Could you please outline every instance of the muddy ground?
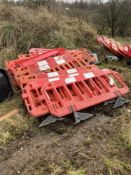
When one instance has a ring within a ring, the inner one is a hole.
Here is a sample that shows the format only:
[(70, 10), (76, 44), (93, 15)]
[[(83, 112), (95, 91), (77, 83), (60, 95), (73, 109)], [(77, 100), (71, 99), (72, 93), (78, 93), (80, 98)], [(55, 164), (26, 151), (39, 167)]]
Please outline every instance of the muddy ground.
[[(11, 119), (7, 122), (9, 127), (9, 122), (11, 121), (11, 128), (8, 133), (9, 135), (12, 130), (14, 134), (11, 133), (9, 140), (7, 136), (4, 143), (1, 142), (0, 151), (0, 175), (14, 175), (18, 174), (25, 175), (131, 175), (131, 104), (129, 103), (118, 109), (112, 109), (112, 105), (104, 107), (100, 105), (89, 110), (94, 114), (94, 117), (75, 126), (70, 121), (64, 122), (59, 122), (46, 127), (41, 129), (37, 128), (39, 122), (28, 120), (28, 126), (25, 125), (26, 120), (25, 115), (27, 115), (23, 106), (16, 104), (19, 110), (19, 115), (13, 121), (17, 120), (14, 128), (14, 122), (13, 125)], [(131, 69), (121, 66), (109, 64), (107, 65), (101, 65), (101, 67), (107, 67), (118, 70), (123, 76), (131, 90)], [(24, 126), (27, 128), (22, 128), (22, 132), (19, 133), (23, 124), (23, 123), (17, 124), (21, 119), (24, 120)], [(4, 110), (2, 114), (6, 113), (5, 105), (1, 107), (1, 111)], [(131, 100), (131, 91), (126, 98)], [(15, 105), (18, 101), (12, 103), (15, 107)], [(10, 104), (13, 102), (8, 102), (8, 109)], [(4, 126), (3, 128), (7, 126), (4, 122)], [(11, 99), (11, 101), (15, 99)], [(17, 125), (19, 126), (17, 129)]]

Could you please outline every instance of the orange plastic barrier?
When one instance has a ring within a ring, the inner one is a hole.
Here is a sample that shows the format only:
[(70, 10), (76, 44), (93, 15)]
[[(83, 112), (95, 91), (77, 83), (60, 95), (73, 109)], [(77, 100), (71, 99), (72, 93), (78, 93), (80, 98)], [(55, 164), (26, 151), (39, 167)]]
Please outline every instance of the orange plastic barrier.
[(97, 36), (97, 39), (98, 43), (105, 45), (103, 46), (105, 47), (109, 50), (115, 54), (119, 56), (122, 56), (126, 58), (131, 58), (131, 46), (127, 45), (123, 45), (120, 43), (111, 38), (109, 38), (105, 36)]
[(115, 54), (119, 56), (122, 56), (126, 58), (131, 58), (131, 46), (129, 45), (123, 45), (120, 43), (111, 38), (107, 38), (106, 36), (97, 36), (97, 39), (98, 43), (105, 45), (103, 46), (105, 47)]
[[(7, 64), (7, 68), (13, 78), (17, 84), (18, 86), (23, 87), (23, 83), (25, 87), (25, 83), (26, 84), (32, 79), (34, 79), (38, 77), (38, 73), (40, 76), (44, 71), (44, 73), (65, 70), (78, 67), (84, 67), (88, 68), (92, 66), (97, 67), (94, 65), (90, 65), (88, 61), (89, 61), (87, 57), (89, 56), (84, 56), (78, 52), (75, 53), (70, 51), (70, 52), (63, 53), (62, 55), (50, 57), (45, 60), (43, 60), (43, 55), (37, 62), (35, 58), (32, 63), (32, 60), (28, 60), (30, 61), (30, 64), (26, 66), (21, 66), (14, 63), (15, 61), (13, 63), (13, 67), (12, 65), (12, 61), (8, 63)], [(23, 81), (24, 83), (21, 82)]]
[(94, 63), (96, 59), (87, 49), (67, 50), (63, 48), (51, 49), (46, 49), (34, 48), (30, 50), (29, 55), (20, 55), (18, 59), (7, 62), (6, 65), (8, 71), (14, 82), (17, 86), (21, 88), (22, 93), (22, 97), (24, 101), (28, 111), (30, 115), (34, 117), (38, 117), (42, 116), (46, 117), (46, 114), (49, 114), (50, 116), (46, 118), (41, 126), (46, 125), (52, 123), (58, 119), (63, 119), (63, 116), (67, 116), (69, 114), (73, 112), (76, 124), (83, 120), (90, 118), (93, 114), (86, 114), (78, 112), (77, 111), (111, 100), (118, 97), (118, 98), (114, 106), (118, 107), (125, 103), (125, 100), (120, 96), (128, 93), (128, 88), (123, 81), (118, 73), (110, 70), (104, 69), (99, 69)]
[(74, 68), (76, 69), (71, 69), (64, 71), (47, 73), (48, 78), (43, 78), (31, 81), (27, 84), (23, 90), (23, 94), (22, 96), (24, 100), (29, 113), (34, 117), (38, 117), (43, 115), (49, 113), (57, 117), (62, 117), (71, 113), (72, 113), (72, 107), (74, 111), (78, 111), (98, 104), (115, 98), (128, 93), (128, 88), (122, 80), (118, 73), (110, 70), (105, 69), (101, 70), (97, 68), (92, 69), (78, 68)]
[[(79, 55), (83, 56), (83, 60), (84, 58), (88, 60), (89, 63), (96, 63), (97, 60), (96, 59), (93, 55), (88, 49), (83, 48), (81, 49), (67, 50), (66, 51), (67, 55), (68, 54), (70, 53), (71, 55), (76, 57), (76, 54), (78, 56)], [(40, 48), (33, 48), (29, 50), (29, 53), (32, 54), (40, 54), (45, 53), (50, 50), (52, 49)]]

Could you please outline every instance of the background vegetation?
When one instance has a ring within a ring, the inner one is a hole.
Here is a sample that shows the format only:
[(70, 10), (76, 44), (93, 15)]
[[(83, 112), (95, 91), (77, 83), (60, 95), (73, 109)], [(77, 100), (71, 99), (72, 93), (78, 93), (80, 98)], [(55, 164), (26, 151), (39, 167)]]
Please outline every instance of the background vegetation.
[(29, 48), (34, 47), (64, 47), (69, 48), (86, 47), (90, 49), (94, 49), (95, 43), (96, 33), (101, 34), (106, 34), (114, 36), (129, 36), (131, 32), (131, 12), (130, 14), (131, 6), (131, 0), (109, 0), (106, 4), (99, 0), (99, 1), (94, 0), (92, 1), (76, 1), (73, 3), (64, 3), (53, 0), (22, 0), (16, 1), (2, 0), (0, 3), (0, 46), (1, 50), (0, 55), (3, 59), (16, 57), (16, 54), (22, 52), (28, 52)]

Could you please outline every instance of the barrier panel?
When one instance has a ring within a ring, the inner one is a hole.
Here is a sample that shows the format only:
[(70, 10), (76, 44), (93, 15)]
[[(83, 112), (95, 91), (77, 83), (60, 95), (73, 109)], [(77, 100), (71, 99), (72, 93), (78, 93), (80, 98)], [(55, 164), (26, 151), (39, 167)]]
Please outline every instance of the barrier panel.
[(52, 115), (60, 118), (69, 114), (75, 111), (79, 111), (86, 108), (90, 107), (115, 98), (128, 93), (128, 88), (123, 81), (118, 73), (110, 70), (104, 69), (103, 70), (96, 68), (96, 69), (74, 68), (76, 69), (71, 69), (64, 71), (59, 72), (47, 73), (48, 78), (42, 78), (31, 81), (23, 88), (23, 92), (22, 96), (26, 105), (28, 112), (34, 117), (38, 117), (48, 113), (52, 114)]
[[(89, 63), (96, 63), (97, 60), (96, 59), (93, 55), (88, 49), (83, 48), (81, 49), (68, 50), (64, 51), (68, 54), (70, 53), (71, 55), (75, 57), (77, 55), (78, 56), (79, 55), (83, 56), (83, 59), (87, 59)], [(33, 48), (29, 50), (29, 53), (32, 54), (40, 54), (45, 53), (50, 50), (52, 49), (38, 48)]]
[(23, 67), (27, 66), (31, 64), (33, 64), (41, 60), (44, 60), (52, 56), (57, 56), (62, 54), (65, 53), (65, 49), (63, 48), (56, 48), (58, 49), (53, 49), (48, 51), (48, 52), (40, 54), (41, 55), (35, 54), (25, 54), (25, 55), (23, 54), (18, 57), (18, 59), (6, 62), (6, 65), (9, 70), (12, 69), (16, 68), (17, 67)]
[[(28, 75), (24, 76), (24, 74), (21, 76), (17, 77), (17, 74), (15, 74), (16, 79), (15, 77), (15, 79), (19, 87), (22, 89), (26, 86), (28, 82), (32, 80), (44, 78), (48, 78), (48, 74), (52, 75), (50, 74), (56, 74), (57, 71), (53, 72), (47, 72), (49, 73), (45, 72), (37, 72), (36, 70), (34, 74), (32, 70)], [(97, 70), (98, 68), (94, 65), (90, 65), (86, 67), (85, 68), (93, 70)], [(60, 74), (65, 74), (65, 72), (61, 70), (59, 70)], [(69, 69), (65, 69), (63, 70), (67, 70)]]
[(119, 56), (122, 56), (126, 58), (131, 58), (131, 46), (127, 45), (123, 45), (120, 43), (116, 41), (111, 38), (107, 38), (106, 36), (98, 36), (97, 39), (98, 43), (101, 43), (102, 44), (108, 49), (115, 54)]
[[(14, 66), (10, 66), (10, 62), (8, 65), (7, 63), (7, 68), (10, 73), (12, 77), (16, 82), (16, 83), (18, 86), (23, 87), (23, 84), (25, 85), (26, 83), (24, 82), (28, 82), (30, 79), (34, 79), (38, 76), (37, 75), (42, 73), (45, 72), (45, 73), (49, 72), (53, 72), (58, 71), (65, 70), (78, 67), (85, 67), (87, 68), (92, 67), (96, 67), (95, 65), (91, 65), (88, 63), (88, 59), (82, 55), (77, 53), (73, 55), (69, 53), (65, 53), (60, 56), (56, 56), (48, 58), (45, 60), (37, 61), (37, 62), (35, 61), (33, 65), (32, 60), (30, 65), (24, 67), (22, 66), (16, 66), (14, 69)], [(19, 81), (22, 80), (23, 80), (24, 83), (19, 83), (23, 81)]]

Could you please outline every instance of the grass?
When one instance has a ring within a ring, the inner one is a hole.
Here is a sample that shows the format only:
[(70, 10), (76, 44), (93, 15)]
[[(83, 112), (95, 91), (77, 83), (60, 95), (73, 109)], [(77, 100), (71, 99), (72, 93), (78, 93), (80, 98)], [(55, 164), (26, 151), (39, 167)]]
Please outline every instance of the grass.
[(28, 122), (27, 118), (23, 118), (19, 115), (14, 115), (16, 116), (12, 116), (4, 121), (3, 120), (0, 124), (0, 129), (1, 127), (0, 132), (1, 132), (0, 139), (0, 147), (4, 146), (4, 145), (10, 141), (15, 139), (16, 138), (20, 137), (29, 127), (29, 120)]
[(129, 163), (121, 162), (122, 161), (115, 159), (111, 159), (113, 160), (105, 158), (104, 161), (106, 166), (108, 170), (109, 175), (117, 175), (121, 174), (125, 175), (129, 173), (131, 173), (131, 165), (127, 164)]
[(5, 66), (5, 62), (16, 58), (17, 56), (17, 52), (14, 48), (10, 47), (11, 48), (5, 48), (1, 50), (0, 51), (0, 68), (6, 67)]
[[(130, 112), (127, 112), (124, 107), (122, 110), (121, 108), (121, 117), (118, 119), (117, 119), (113, 125), (114, 126), (113, 129), (114, 129), (112, 137), (110, 139), (110, 145), (109, 149), (110, 151), (108, 155), (107, 153), (103, 159), (107, 170), (109, 175), (118, 175), (122, 174), (123, 175), (127, 175), (131, 174), (131, 162), (130, 157), (131, 149), (131, 125)], [(115, 126), (116, 128), (115, 130), (114, 128)], [(128, 105), (127, 109), (129, 107)]]
[(90, 48), (94, 47), (96, 32), (93, 26), (85, 22), (81, 22), (76, 18), (71, 18), (64, 15), (64, 13), (61, 13), (61, 15), (58, 15), (57, 9), (56, 12), (49, 12), (46, 8), (42, 7), (40, 7), (37, 9), (31, 9), (27, 7), (19, 6), (7, 6), (4, 4), (0, 3), (0, 13), (2, 12), (0, 20), (0, 39), (1, 37), (0, 43), (0, 47), (5, 48), (14, 48), (16, 52), (28, 52), (29, 48), (34, 47), (51, 47), (49, 48), (58, 47), (74, 48), (79, 47), (86, 47)]
[(68, 161), (62, 162), (62, 165), (57, 165), (54, 163), (49, 163), (46, 161), (43, 162), (37, 167), (35, 172), (34, 175), (41, 175), (45, 174), (56, 175), (64, 175), (62, 174), (71, 175), (87, 175), (86, 171), (83, 169), (82, 168), (78, 169), (74, 168), (72, 164), (71, 165), (70, 161)]
[(120, 145), (124, 148), (129, 152), (131, 152), (131, 126), (130, 128), (131, 124), (131, 120), (128, 125), (127, 123), (126, 126), (122, 127), (122, 130), (119, 132), (118, 137), (118, 145)]
[(29, 119), (26, 113), (25, 115), (24, 109), (21, 109), (22, 103), (20, 99), (21, 98), (17, 96), (12, 99), (5, 101), (2, 103), (0, 103), (0, 116), (2, 116), (15, 109), (18, 109), (18, 114), (13, 115), (6, 119), (0, 122), (0, 148), (4, 147), (4, 145), (5, 145), (11, 141), (17, 139), (15, 138), (19, 138), (24, 134), (31, 129), (34, 133), (36, 129), (35, 125), (33, 128), (34, 122), (34, 120), (30, 118)]
[(86, 175), (86, 172), (85, 171), (80, 169), (81, 170), (69, 170), (67, 175)]

